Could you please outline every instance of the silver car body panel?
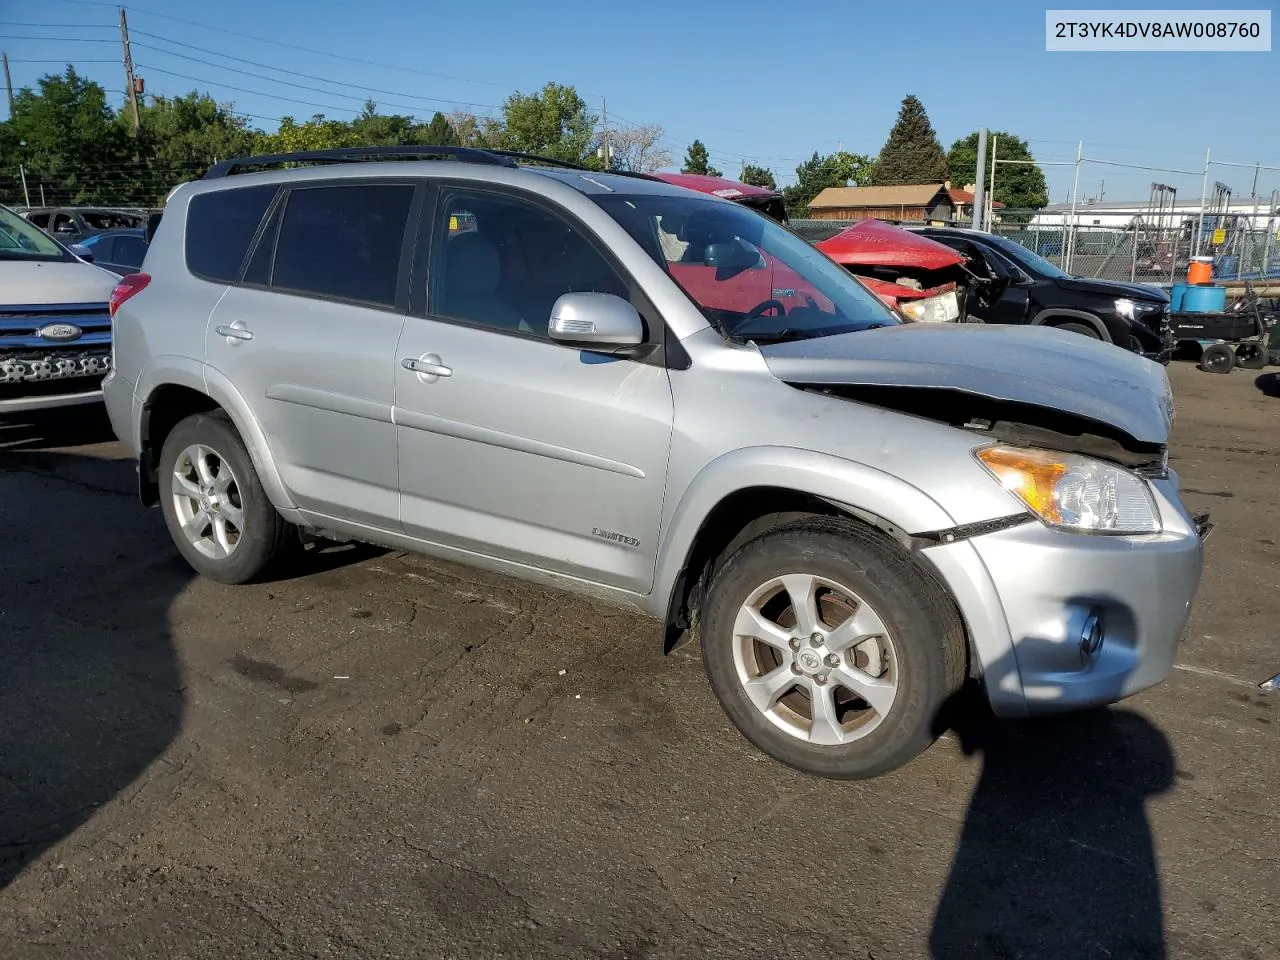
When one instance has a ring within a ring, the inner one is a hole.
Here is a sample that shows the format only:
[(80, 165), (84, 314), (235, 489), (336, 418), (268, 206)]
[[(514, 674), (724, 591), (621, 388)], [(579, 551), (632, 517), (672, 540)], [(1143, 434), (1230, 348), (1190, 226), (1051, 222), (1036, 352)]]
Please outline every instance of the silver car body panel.
[[(287, 519), (333, 533), (378, 542), (562, 587), (663, 618), (702, 524), (724, 497), (755, 488), (781, 488), (825, 499), (904, 537), (1013, 517), (1017, 525), (934, 545), (914, 543), (917, 557), (947, 586), (965, 621), (994, 707), (1011, 715), (1103, 702), (1130, 694), (1166, 675), (1200, 576), (1201, 542), (1170, 480), (1152, 483), (1164, 520), (1163, 533), (1141, 537), (1090, 536), (1057, 532), (1030, 518), (972, 456), (987, 438), (942, 423), (809, 389), (840, 384), (935, 387), (1072, 412), (1156, 445), (1166, 440), (1172, 403), (1163, 368), (1118, 349), (1051, 330), (913, 325), (770, 346), (726, 342), (670, 277), (588, 193), (681, 193), (669, 184), (574, 171), (520, 170), (457, 162), (398, 162), (277, 171), (183, 185), (173, 192), (142, 269), (154, 279), (116, 314), (117, 368), (104, 389), (116, 434), (140, 455), (148, 405), (158, 389), (172, 384), (205, 393), (225, 409), (245, 440), (268, 496)], [(671, 368), (585, 352), (541, 339), (199, 280), (187, 273), (183, 250), (186, 204), (197, 194), (243, 185), (347, 178), (445, 178), (530, 193), (570, 213), (619, 259), (688, 356), (689, 364)], [(1105, 608), (1109, 637), (1097, 659), (1082, 663), (1074, 632), (1088, 602)], [(239, 321), (254, 337), (233, 342), (217, 331)]]
[(764, 346), (762, 350), (771, 371), (781, 380), (792, 383), (851, 384), (955, 390), (991, 398), (1064, 411), (1116, 428), (1143, 443), (1165, 444), (1173, 415), (1172, 397), (1163, 367), (1138, 355), (1086, 337), (1053, 328), (978, 324), (940, 325), (908, 324), (857, 333)]

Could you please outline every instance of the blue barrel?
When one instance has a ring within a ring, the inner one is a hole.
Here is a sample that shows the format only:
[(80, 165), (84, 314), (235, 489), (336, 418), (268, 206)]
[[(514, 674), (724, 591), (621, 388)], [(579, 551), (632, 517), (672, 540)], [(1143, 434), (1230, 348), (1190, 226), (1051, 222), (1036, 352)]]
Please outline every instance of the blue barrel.
[(1181, 312), (1184, 295), (1186, 290), (1189, 285), (1185, 282), (1181, 281), (1173, 284), (1171, 290), (1171, 299), (1170, 312)]
[(1211, 313), (1224, 312), (1226, 305), (1226, 288), (1222, 286), (1210, 285), (1188, 285), (1182, 295), (1180, 312), (1189, 313)]

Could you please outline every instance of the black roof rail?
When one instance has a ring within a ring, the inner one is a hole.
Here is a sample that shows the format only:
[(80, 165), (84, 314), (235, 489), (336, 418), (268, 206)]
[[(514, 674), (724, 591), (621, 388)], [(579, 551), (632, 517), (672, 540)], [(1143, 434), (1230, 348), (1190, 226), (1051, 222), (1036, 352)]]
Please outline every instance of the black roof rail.
[(650, 174), (634, 171), (612, 170), (598, 170), (577, 162), (544, 156), (525, 152), (502, 149), (486, 149), (485, 152), (501, 157), (543, 164), (547, 166), (580, 171), (586, 173), (606, 174), (653, 180), (661, 179)]
[(467, 161), (513, 168), (517, 165), (512, 159), (481, 149), (453, 146), (392, 145), (388, 146), (358, 146), (262, 155), (234, 158), (212, 165), (202, 179), (215, 179), (229, 176), (236, 170), (251, 167), (280, 166), (286, 163), (310, 161), (329, 162), (353, 162), (389, 157), (412, 158), (453, 157)]

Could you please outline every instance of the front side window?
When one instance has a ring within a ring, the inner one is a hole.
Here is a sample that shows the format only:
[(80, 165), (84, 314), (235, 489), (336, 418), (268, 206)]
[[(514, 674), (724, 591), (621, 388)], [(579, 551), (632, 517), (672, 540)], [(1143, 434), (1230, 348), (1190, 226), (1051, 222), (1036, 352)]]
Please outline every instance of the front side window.
[(846, 270), (775, 221), (741, 206), (693, 195), (624, 195), (593, 196), (676, 282), (713, 325), (733, 341), (777, 342), (846, 333), (899, 323), (898, 318)]
[(395, 307), (404, 236), (415, 188), (405, 184), (343, 184), (292, 188), (287, 199), (280, 225), (270, 286), (275, 290), (391, 307)]
[(32, 223), (6, 208), (0, 207), (0, 260), (27, 260), (64, 261), (73, 259), (71, 254)]
[(571, 292), (600, 292), (630, 298), (627, 286), (602, 255), (576, 228), (539, 206), (522, 199), (476, 191), (445, 190), (438, 205), (434, 235), (434, 265), (430, 272), (429, 313), (489, 328), (546, 337), (552, 307), (561, 295)]

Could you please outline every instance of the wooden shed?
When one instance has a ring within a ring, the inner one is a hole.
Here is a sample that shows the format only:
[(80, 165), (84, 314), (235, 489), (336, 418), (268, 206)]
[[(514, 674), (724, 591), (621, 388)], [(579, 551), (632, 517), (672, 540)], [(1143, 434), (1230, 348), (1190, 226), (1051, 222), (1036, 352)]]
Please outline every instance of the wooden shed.
[(956, 206), (950, 195), (950, 183), (856, 187), (829, 187), (820, 192), (809, 204), (810, 217), (814, 219), (845, 220), (873, 219), (949, 223), (955, 218)]

